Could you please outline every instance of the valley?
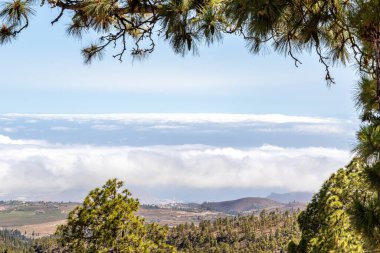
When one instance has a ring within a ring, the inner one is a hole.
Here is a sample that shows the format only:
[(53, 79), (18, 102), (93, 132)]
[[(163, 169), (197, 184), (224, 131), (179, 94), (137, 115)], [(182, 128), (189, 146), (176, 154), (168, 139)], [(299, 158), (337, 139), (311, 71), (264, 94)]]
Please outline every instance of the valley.
[[(237, 215), (257, 215), (263, 210), (284, 212), (289, 210), (291, 213), (298, 212), (306, 207), (305, 203), (292, 201), (294, 202), (286, 204), (264, 198), (260, 198), (252, 197), (228, 201), (214, 202), (205, 202), (201, 204), (193, 203), (175, 203), (156, 205), (141, 205), (137, 215), (144, 218), (147, 223), (156, 223), (173, 227), (186, 223), (198, 225), (203, 221), (213, 221), (219, 218), (233, 217)], [(69, 212), (79, 205), (79, 203), (71, 202), (50, 202), (0, 201), (0, 228), (5, 229), (14, 229), (18, 230), (24, 235), (30, 238), (39, 238), (51, 235), (55, 232), (57, 226), (65, 223)]]

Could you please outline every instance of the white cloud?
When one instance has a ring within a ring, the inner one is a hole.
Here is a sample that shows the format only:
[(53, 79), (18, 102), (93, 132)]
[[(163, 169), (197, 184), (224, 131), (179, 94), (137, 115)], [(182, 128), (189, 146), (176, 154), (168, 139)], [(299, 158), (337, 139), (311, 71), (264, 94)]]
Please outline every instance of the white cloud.
[(293, 127), (294, 130), (299, 132), (314, 133), (325, 133), (336, 134), (340, 134), (345, 132), (345, 126), (342, 124), (319, 124), (311, 125), (302, 124), (294, 126)]
[(49, 130), (56, 131), (66, 131), (75, 130), (75, 128), (68, 127), (62, 126), (54, 126), (49, 128), (51, 129)]
[(67, 193), (66, 199), (79, 200), (77, 192), (86, 192), (92, 188), (103, 184), (107, 179), (115, 177), (125, 180), (127, 185), (142, 187), (182, 187), (202, 189), (243, 188), (282, 188), (291, 191), (315, 191), (330, 174), (346, 164), (350, 158), (350, 153), (345, 150), (315, 147), (303, 148), (284, 148), (266, 145), (260, 147), (245, 149), (225, 148), (197, 145), (134, 147), (115, 147), (60, 145), (47, 144), (21, 145), (21, 141), (14, 141), (2, 135), (0, 143), (9, 145), (0, 145), (0, 191), (14, 198), (20, 196), (27, 196), (31, 199), (41, 196), (50, 199), (54, 199)]
[(173, 129), (180, 129), (187, 128), (186, 126), (174, 125), (155, 125), (148, 128), (153, 129), (170, 129), (168, 130)]
[(197, 114), (189, 113), (139, 113), (117, 114), (25, 114), (12, 113), (2, 115), (8, 118), (22, 118), (27, 119), (27, 122), (35, 122), (38, 120), (57, 120), (80, 121), (92, 121), (97, 120), (118, 121), (127, 123), (130, 122), (144, 122), (142, 123), (151, 122), (164, 122), (197, 123), (261, 123), (274, 123), (278, 124), (289, 123), (308, 123), (312, 124), (331, 123), (337, 123), (341, 120), (334, 118), (313, 117), (305, 116), (295, 116), (279, 114), (223, 114), (213, 113), (215, 114), (201, 113)]
[[(4, 118), (22, 120), (26, 122), (51, 121), (58, 120), (81, 124), (82, 123), (90, 123), (92, 128), (101, 131), (113, 131), (122, 129), (124, 125), (134, 125), (141, 130), (158, 130), (187, 129), (191, 128), (195, 131), (219, 131), (222, 129), (210, 129), (209, 127), (235, 128), (244, 127), (256, 132), (283, 133), (329, 134), (350, 136), (354, 135), (356, 125), (353, 121), (336, 118), (326, 117), (294, 116), (290, 115), (278, 114), (212, 114), (202, 113), (198, 114), (192, 113), (130, 113), (126, 114), (8, 114), (0, 115)], [(66, 126), (51, 127), (50, 130), (57, 131), (69, 130)], [(207, 126), (207, 129), (198, 129), (199, 126)]]
[(3, 131), (8, 133), (17, 132), (17, 129), (16, 128), (6, 127), (2, 127), (1, 129), (0, 127), (0, 131)]
[(33, 140), (27, 140), (19, 139), (15, 140), (10, 138), (10, 137), (2, 135), (0, 135), (0, 145), (36, 145), (43, 145), (47, 143), (43, 141)]
[(302, 123), (289, 126), (285, 126), (275, 127), (271, 126), (254, 128), (255, 132), (270, 133), (292, 133), (315, 134), (320, 134), (324, 135), (327, 134), (331, 134), (350, 135), (350, 136), (354, 135), (355, 130), (351, 127), (349, 122), (340, 122), (336, 121), (338, 122), (328, 124), (324, 123), (325, 124), (314, 123), (308, 124)]
[(114, 131), (124, 129), (120, 126), (116, 125), (99, 124), (91, 126), (91, 128), (101, 131)]

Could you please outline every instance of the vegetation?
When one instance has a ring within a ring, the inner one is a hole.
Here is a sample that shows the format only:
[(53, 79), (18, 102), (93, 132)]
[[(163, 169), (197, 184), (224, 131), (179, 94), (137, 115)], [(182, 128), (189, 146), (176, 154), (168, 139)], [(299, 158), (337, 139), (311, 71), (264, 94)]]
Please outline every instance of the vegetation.
[(273, 211), (269, 213), (262, 211), (259, 216), (252, 215), (244, 216), (239, 216), (232, 218), (220, 218), (214, 221), (203, 221), (197, 226), (190, 224), (182, 224), (170, 230), (168, 238), (168, 243), (175, 246), (181, 252), (187, 252), (228, 253), (232, 252), (241, 253), (249, 253), (253, 252), (258, 253), (269, 253), (281, 251), (284, 252), (290, 240), (298, 240), (300, 233), (297, 226), (297, 214), (288, 212), (282, 213)]
[(32, 243), (32, 240), (27, 238), (23, 235), (22, 235), (20, 231), (16, 230), (10, 230), (2, 229), (4, 230), (0, 230), (0, 251), (1, 253), (5, 253), (10, 252), (8, 253), (18, 252), (22, 253), (27, 252), (33, 252), (31, 247)]
[(273, 211), (268, 213), (264, 211), (259, 216), (253, 215), (225, 218), (221, 218), (214, 221), (203, 221), (197, 226), (187, 223), (171, 228), (165, 240), (167, 244), (173, 246), (172, 251), (145, 251), (142, 249), (120, 248), (113, 251), (109, 250), (104, 251), (100, 250), (93, 251), (80, 249), (69, 249), (61, 244), (62, 240), (58, 237), (46, 237), (33, 240), (22, 237), (20, 240), (18, 237), (19, 232), (12, 234), (2, 247), (0, 245), (0, 252), (13, 252), (17, 253), (26, 252), (46, 253), (55, 252), (55, 253), (62, 252), (174, 252), (174, 247), (179, 252), (205, 252), (209, 253), (226, 252), (234, 252), (238, 253), (243, 252), (267, 253), (278, 252), (286, 252), (287, 245), (290, 240), (298, 241), (300, 234), (297, 224), (297, 214), (288, 212), (282, 213)]
[(126, 189), (122, 189), (123, 183), (114, 179), (108, 181), (101, 189), (97, 188), (91, 191), (82, 204), (70, 212), (67, 224), (58, 227), (56, 235), (65, 252), (115, 252), (142, 253), (146, 252), (159, 253), (174, 252), (174, 248), (165, 243), (166, 233), (166, 228), (158, 226), (157, 224), (145, 224), (143, 219), (135, 215), (139, 206), (139, 201), (131, 197), (131, 193)]
[(23, 202), (19, 201), (8, 205), (4, 205), (6, 208), (6, 210), (0, 212), (0, 224), (5, 227), (14, 226), (18, 226), (30, 224), (36, 224), (44, 222), (49, 222), (66, 219), (68, 211), (72, 209), (75, 204), (69, 204), (61, 205), (60, 203), (38, 202), (33, 203), (31, 202)]
[(362, 235), (355, 230), (350, 217), (349, 210), (353, 207), (354, 199), (358, 197), (362, 190), (368, 187), (363, 179), (363, 167), (356, 161), (351, 164), (345, 169), (340, 169), (335, 173), (324, 183), (319, 192), (315, 195), (305, 211), (299, 215), (298, 220), (302, 236), (299, 243), (292, 242), (289, 246), (289, 253), (295, 253), (318, 252), (358, 252), (356, 253), (365, 252), (366, 247)]
[(101, 188), (97, 188), (91, 191), (82, 204), (70, 212), (67, 223), (60, 226), (54, 236), (37, 239), (28, 239), (19, 232), (4, 230), (0, 235), (0, 252), (34, 252), (38, 253), (89, 252), (167, 253), (177, 252), (262, 252), (274, 252), (278, 250), (284, 251), (290, 240), (298, 241), (300, 234), (297, 224), (297, 214), (288, 212), (272, 211), (268, 213), (264, 210), (258, 215), (252, 215), (221, 218), (211, 221), (206, 220), (200, 222), (199, 226), (187, 223), (171, 228), (160, 226), (154, 223), (149, 224), (145, 223), (144, 219), (135, 215), (139, 207), (139, 202), (133, 198), (128, 190), (122, 188), (122, 182), (114, 179), (109, 181)]
[(238, 214), (246, 212), (250, 212), (270, 208), (279, 208), (284, 206), (284, 205), (275, 201), (268, 199), (264, 198), (252, 197), (244, 198), (235, 200), (218, 202), (204, 202), (201, 207), (208, 210), (214, 210), (225, 213), (234, 214)]
[(299, 244), (293, 243), (289, 245), (290, 252), (377, 252), (380, 248), (380, 152), (380, 117), (377, 97), (377, 81), (363, 76), (361, 82), (359, 82), (355, 99), (357, 106), (360, 111), (360, 117), (363, 123), (357, 134), (358, 143), (354, 151), (356, 155), (347, 169), (341, 169), (327, 180), (305, 211), (300, 214), (299, 219), (300, 228), (302, 232), (302, 238)]
[(156, 224), (146, 224), (143, 219), (135, 215), (139, 207), (138, 201), (132, 198), (130, 193), (126, 189), (122, 189), (122, 182), (115, 180), (109, 180), (101, 189), (97, 188), (90, 192), (82, 204), (70, 212), (67, 224), (59, 227), (55, 236), (33, 240), (25, 238), (17, 231), (4, 231), (1, 238), (4, 243), (2, 250), (10, 252), (127, 252), (205, 252), (209, 253), (228, 252), (284, 252), (295, 253), (318, 252), (367, 252), (374, 245), (367, 242), (365, 236), (353, 226), (355, 220), (350, 218), (357, 205), (357, 199), (362, 199), (372, 192), (363, 175), (367, 172), (365, 167), (360, 159), (356, 159), (345, 169), (340, 169), (327, 180), (308, 206), (299, 216), (295, 213), (275, 211), (263, 211), (258, 215), (253, 214), (249, 215), (220, 218), (213, 221), (206, 220), (201, 221), (197, 227), (192, 223), (182, 224), (172, 228), (162, 227)]
[(376, 99), (377, 85), (375, 80), (369, 79), (364, 76), (358, 86), (358, 92), (356, 96), (356, 103), (361, 112), (360, 116), (362, 120), (362, 125), (360, 129), (357, 133), (357, 137), (358, 143), (355, 149), (356, 155), (362, 164), (363, 168), (363, 177), (370, 191), (365, 191), (365, 189), (360, 189), (361, 193), (355, 200), (351, 212), (353, 223), (359, 232), (361, 232), (368, 245), (371, 245), (372, 250), (380, 250), (380, 161), (380, 116), (379, 107)]

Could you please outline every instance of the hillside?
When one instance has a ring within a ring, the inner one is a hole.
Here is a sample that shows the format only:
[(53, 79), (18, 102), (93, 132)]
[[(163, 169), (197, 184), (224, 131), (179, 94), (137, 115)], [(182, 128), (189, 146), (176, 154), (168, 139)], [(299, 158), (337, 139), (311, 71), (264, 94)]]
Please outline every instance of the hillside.
[[(203, 204), (191, 203), (173, 203), (161, 205), (142, 205), (136, 214), (142, 217), (149, 223), (156, 222), (162, 225), (167, 225), (171, 227), (188, 222), (198, 225), (200, 221), (205, 220), (213, 221), (217, 219), (243, 213), (246, 214), (258, 214), (262, 209), (271, 210), (277, 209), (282, 212), (288, 211), (293, 212), (298, 212), (305, 209), (306, 204), (298, 202), (293, 202), (286, 204), (282, 204), (275, 201), (263, 198), (253, 197), (229, 201), (215, 202), (204, 202)], [(40, 237), (50, 235), (55, 231), (57, 225), (65, 223), (69, 211), (70, 211), (80, 203), (38, 202), (8, 201), (0, 201), (0, 228), (15, 229), (22, 231), (23, 235), (32, 238)]]
[(232, 214), (235, 214), (247, 212), (254, 212), (266, 209), (280, 208), (284, 206), (284, 204), (265, 198), (252, 197), (246, 197), (248, 198), (243, 198), (235, 200), (228, 201), (214, 202), (205, 202), (201, 204), (201, 207), (205, 209), (221, 212)]
[(285, 204), (291, 202), (297, 202), (308, 203), (312, 199), (313, 193), (311, 192), (290, 192), (286, 193), (272, 193), (268, 196), (265, 198), (270, 199)]
[(226, 252), (250, 253), (254, 252), (261, 253), (271, 253), (286, 252), (288, 242), (291, 240), (299, 240), (300, 234), (297, 224), (297, 213), (285, 212), (274, 212), (276, 211), (267, 212), (263, 211), (258, 215), (247, 215), (235, 217), (220, 218), (214, 221), (201, 221), (198, 227), (188, 223), (180, 225), (169, 230), (168, 238), (167, 240), (169, 244), (175, 246), (180, 253), (192, 253), (196, 252), (213, 253)]

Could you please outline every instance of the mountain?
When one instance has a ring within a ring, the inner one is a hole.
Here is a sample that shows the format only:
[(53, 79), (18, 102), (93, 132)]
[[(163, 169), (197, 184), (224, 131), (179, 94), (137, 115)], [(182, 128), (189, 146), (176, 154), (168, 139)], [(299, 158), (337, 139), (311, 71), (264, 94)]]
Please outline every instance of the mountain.
[(307, 203), (312, 199), (313, 193), (311, 192), (291, 192), (287, 193), (281, 193), (283, 194), (277, 193), (272, 193), (268, 196), (265, 198), (275, 201), (286, 204), (286, 203), (293, 202), (298, 202)]
[(245, 212), (259, 211), (265, 209), (275, 208), (279, 208), (284, 206), (284, 204), (265, 198), (253, 197), (244, 198), (235, 200), (228, 201), (214, 202), (205, 202), (201, 204), (201, 208), (216, 211), (227, 213), (234, 214)]

